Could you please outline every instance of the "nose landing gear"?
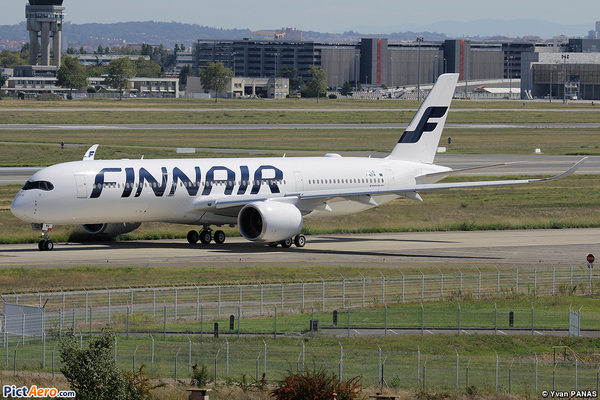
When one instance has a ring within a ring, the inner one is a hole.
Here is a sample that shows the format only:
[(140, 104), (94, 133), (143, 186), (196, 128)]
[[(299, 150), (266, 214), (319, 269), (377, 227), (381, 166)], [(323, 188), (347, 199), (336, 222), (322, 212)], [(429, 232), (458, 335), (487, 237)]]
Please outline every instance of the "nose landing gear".
[(54, 249), (54, 244), (47, 233), (52, 230), (52, 224), (48, 224), (46, 223), (42, 224), (38, 224), (32, 223), (32, 229), (42, 231), (41, 236), (42, 240), (38, 242), (38, 247), (40, 251), (50, 251)]

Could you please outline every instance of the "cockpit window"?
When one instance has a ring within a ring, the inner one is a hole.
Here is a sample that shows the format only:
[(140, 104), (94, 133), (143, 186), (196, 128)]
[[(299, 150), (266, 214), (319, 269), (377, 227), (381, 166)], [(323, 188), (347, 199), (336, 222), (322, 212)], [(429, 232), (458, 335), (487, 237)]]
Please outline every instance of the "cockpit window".
[(24, 191), (35, 189), (38, 189), (46, 191), (50, 191), (54, 189), (54, 185), (50, 182), (46, 181), (29, 181), (25, 183), (25, 184), (22, 188), (23, 192)]

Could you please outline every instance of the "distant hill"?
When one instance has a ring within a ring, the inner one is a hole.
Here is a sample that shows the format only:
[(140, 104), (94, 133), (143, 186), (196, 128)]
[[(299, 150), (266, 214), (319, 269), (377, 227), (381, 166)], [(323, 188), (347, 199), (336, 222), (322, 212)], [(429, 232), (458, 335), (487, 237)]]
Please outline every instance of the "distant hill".
[[(309, 41), (333, 42), (346, 43), (359, 41), (363, 37), (375, 36), (395, 41), (409, 41), (421, 36), (428, 40), (444, 40), (451, 37), (468, 37), (476, 40), (480, 40), (497, 35), (515, 38), (533, 34), (542, 38), (551, 38), (558, 35), (564, 35), (574, 37), (586, 37), (588, 30), (595, 28), (591, 25), (564, 25), (535, 20), (515, 20), (507, 21), (486, 19), (468, 22), (442, 21), (426, 25), (420, 25), (408, 23), (391, 27), (378, 27), (360, 26), (342, 33), (323, 33), (311, 31), (303, 31), (303, 39)], [(245, 38), (265, 39), (265, 36), (252, 35), (250, 29), (226, 29), (174, 22), (163, 22), (146, 21), (105, 24), (94, 23), (78, 24), (66, 22), (63, 29), (63, 44), (65, 49), (70, 46), (78, 49), (81, 45), (88, 50), (95, 50), (100, 43), (103, 47), (128, 44), (162, 44), (167, 48), (171, 48), (177, 43), (190, 47), (197, 39), (238, 40)], [(0, 25), (0, 43), (13, 41), (14, 46), (29, 40), (25, 21), (15, 25)]]

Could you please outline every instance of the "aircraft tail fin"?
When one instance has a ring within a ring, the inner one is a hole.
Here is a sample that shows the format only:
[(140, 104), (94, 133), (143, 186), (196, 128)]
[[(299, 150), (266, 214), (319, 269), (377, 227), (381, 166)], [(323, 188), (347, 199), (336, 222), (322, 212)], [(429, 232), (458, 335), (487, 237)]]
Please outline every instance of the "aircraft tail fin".
[(451, 73), (453, 74), (444, 74), (440, 76), (427, 97), (420, 107), (391, 153), (387, 158), (395, 160), (402, 160), (426, 163), (433, 163), (434, 159), (448, 113), (450, 105), (458, 79), (459, 74)]

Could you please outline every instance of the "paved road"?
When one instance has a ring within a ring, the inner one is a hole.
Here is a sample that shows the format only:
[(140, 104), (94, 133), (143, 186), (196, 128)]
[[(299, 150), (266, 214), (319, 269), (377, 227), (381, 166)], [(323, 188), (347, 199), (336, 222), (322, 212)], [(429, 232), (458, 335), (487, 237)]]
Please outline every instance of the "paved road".
[(193, 266), (209, 265), (213, 267), (237, 265), (279, 265), (283, 263), (290, 266), (323, 265), (345, 265), (363, 268), (420, 265), (470, 265), (510, 263), (552, 263), (566, 265), (570, 263), (578, 265), (584, 262), (587, 253), (600, 253), (600, 229), (565, 229), (558, 230), (485, 231), (366, 234), (362, 235), (325, 235), (307, 236), (307, 247), (284, 249), (249, 242), (241, 238), (230, 238), (222, 245), (189, 245), (185, 239), (169, 240), (71, 244), (58, 244), (52, 252), (40, 252), (35, 244), (0, 245), (0, 267), (20, 266), (41, 268), (80, 265)]
[[(342, 129), (359, 129), (364, 130), (395, 129), (402, 130), (406, 128), (408, 124), (398, 124), (391, 123), (387, 124), (88, 124), (84, 125), (68, 124), (0, 124), (0, 130), (12, 130), (16, 131), (27, 130), (112, 130), (116, 129), (123, 130), (135, 129), (142, 130), (179, 130), (183, 129), (190, 130), (235, 130), (239, 129), (250, 130), (319, 129), (327, 130)], [(600, 128), (600, 123), (518, 123), (510, 124), (504, 123), (502, 124), (445, 124), (445, 129), (527, 129), (542, 129)]]

